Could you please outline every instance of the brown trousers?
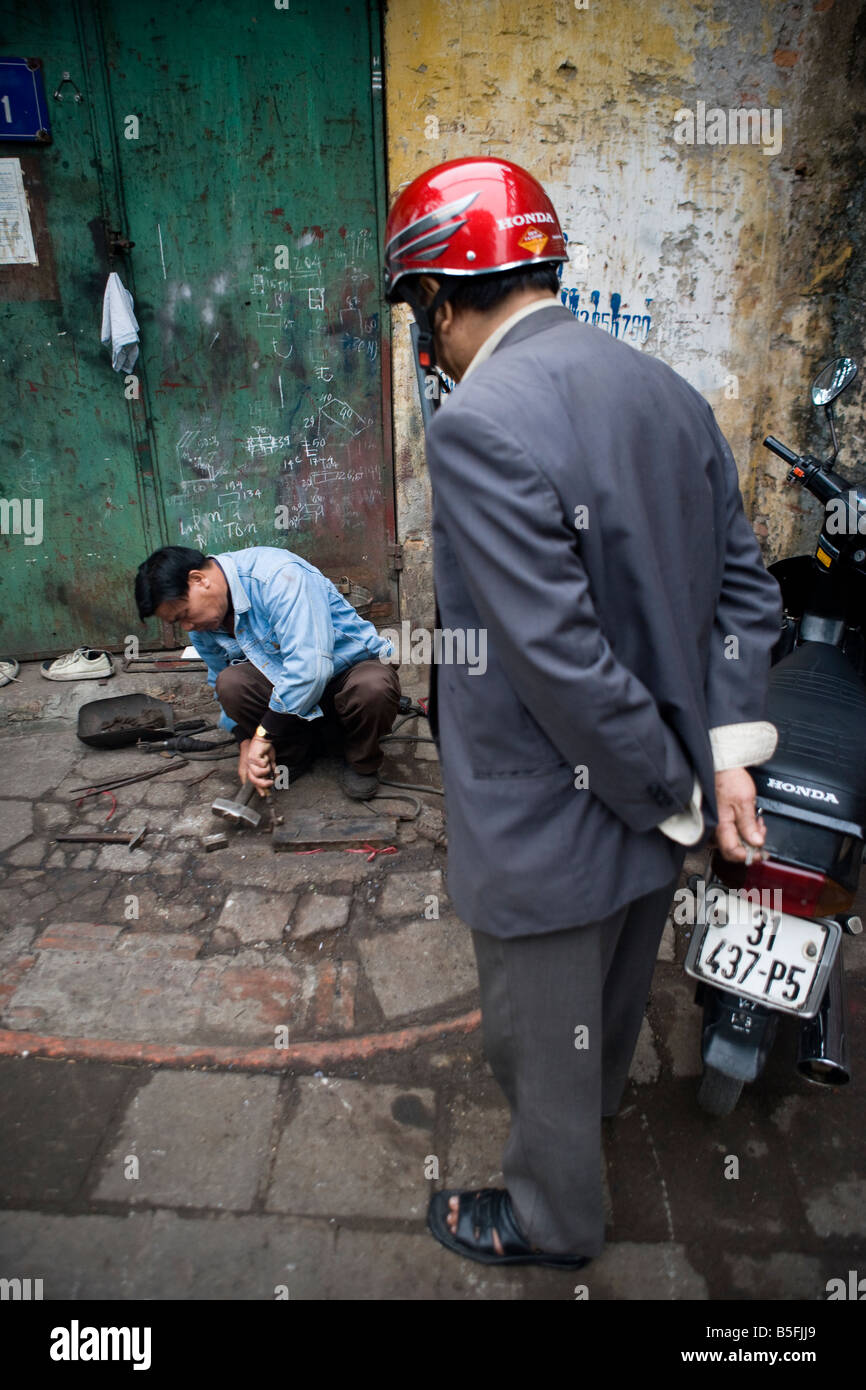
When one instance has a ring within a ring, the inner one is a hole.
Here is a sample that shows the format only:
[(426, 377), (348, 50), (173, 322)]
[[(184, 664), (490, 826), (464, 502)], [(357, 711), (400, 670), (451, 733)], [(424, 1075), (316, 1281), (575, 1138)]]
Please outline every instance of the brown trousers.
[[(396, 717), (401, 691), (396, 667), (374, 658), (361, 660), (335, 677), (327, 684), (319, 702), (324, 717), (311, 720), (291, 715), (292, 728), (275, 740), (276, 759), (292, 766), (341, 744), (347, 763), (360, 774), (369, 774), (378, 770), (384, 757), (378, 740), (390, 731)], [(235, 721), (244, 737), (251, 737), (267, 709), (273, 686), (250, 660), (224, 667), (216, 679), (216, 693), (223, 711)]]

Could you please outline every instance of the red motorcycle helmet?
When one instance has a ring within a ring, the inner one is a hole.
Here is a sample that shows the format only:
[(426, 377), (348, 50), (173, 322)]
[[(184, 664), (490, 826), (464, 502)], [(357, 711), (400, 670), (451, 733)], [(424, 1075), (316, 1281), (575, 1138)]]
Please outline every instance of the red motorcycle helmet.
[[(385, 231), (384, 276), (385, 296), (389, 303), (407, 302), (412, 309), (419, 330), (416, 348), (419, 365), (427, 371), (434, 367), (433, 324), (437, 307), (452, 294), (456, 279), (550, 262), (560, 263), (568, 259), (559, 219), (544, 189), (526, 170), (507, 160), (491, 157), (468, 157), (445, 162), (415, 179), (399, 196), (389, 214)], [(426, 272), (434, 274), (442, 283), (428, 305), (422, 305), (412, 278)]]
[(461, 277), (568, 259), (559, 219), (544, 189), (526, 170), (509, 161), (493, 157), (471, 157), (448, 161), (419, 176), (399, 195), (388, 217), (385, 234), (384, 277), (386, 297), (391, 304), (404, 298), (397, 288), (404, 276), (426, 272)]

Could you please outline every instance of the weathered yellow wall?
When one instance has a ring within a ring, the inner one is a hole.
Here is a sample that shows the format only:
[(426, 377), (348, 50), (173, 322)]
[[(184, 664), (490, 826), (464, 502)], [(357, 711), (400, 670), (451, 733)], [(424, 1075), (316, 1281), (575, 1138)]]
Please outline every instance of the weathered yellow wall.
[[(501, 155), (527, 167), (545, 185), (560, 215), (572, 255), (562, 280), (579, 312), (597, 290), (599, 311), (609, 311), (611, 295), (621, 295), (620, 314), (644, 319), (637, 345), (674, 365), (712, 403), (737, 458), (744, 495), (768, 561), (813, 546), (817, 505), (784, 486), (785, 468), (760, 447), (768, 431), (801, 448), (824, 444), (805, 407), (809, 382), (817, 367), (840, 350), (859, 356), (863, 337), (862, 292), (855, 312), (847, 302), (859, 271), (862, 230), (851, 210), (851, 191), (863, 168), (852, 134), (852, 102), (862, 102), (862, 63), (853, 46), (865, 14), (860, 0), (821, 0), (807, 4), (733, 0), (723, 6), (703, 0), (588, 0), (585, 9), (565, 0), (473, 0), (392, 0), (385, 12), (388, 159), (390, 197), (425, 169), (448, 159), (474, 154)], [(432, 623), (429, 488), (424, 465), (420, 415), (409, 346), (408, 310), (394, 312), (394, 415), (399, 534), (405, 545), (403, 616), (419, 623)], [(686, 144), (675, 141), (675, 114), (702, 101), (709, 108), (767, 110), (764, 144)], [(853, 402), (843, 423), (851, 455), (862, 414)]]

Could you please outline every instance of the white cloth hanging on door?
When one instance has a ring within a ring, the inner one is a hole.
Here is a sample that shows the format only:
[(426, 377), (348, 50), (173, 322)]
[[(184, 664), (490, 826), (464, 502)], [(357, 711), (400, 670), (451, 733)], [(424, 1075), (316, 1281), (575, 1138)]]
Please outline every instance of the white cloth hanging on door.
[(133, 311), (133, 299), (115, 271), (109, 275), (104, 294), (101, 338), (102, 344), (111, 343), (113, 370), (125, 373), (132, 372), (139, 354), (138, 324)]

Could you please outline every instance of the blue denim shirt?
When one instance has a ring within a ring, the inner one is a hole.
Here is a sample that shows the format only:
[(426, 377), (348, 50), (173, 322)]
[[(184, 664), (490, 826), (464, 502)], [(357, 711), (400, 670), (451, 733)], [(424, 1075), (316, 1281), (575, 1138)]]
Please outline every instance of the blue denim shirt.
[[(323, 716), (318, 701), (331, 678), (361, 660), (393, 650), (390, 640), (380, 637), (372, 623), (365, 621), (322, 573), (298, 555), (279, 547), (255, 547), (213, 556), (225, 573), (234, 610), (235, 637), (220, 631), (189, 631), (190, 640), (208, 666), (208, 683), (214, 688), (218, 674), (230, 663), (248, 658), (274, 686), (268, 708), (283, 714), (292, 713), (309, 720)], [(219, 726), (231, 730), (236, 723), (222, 711)]]

